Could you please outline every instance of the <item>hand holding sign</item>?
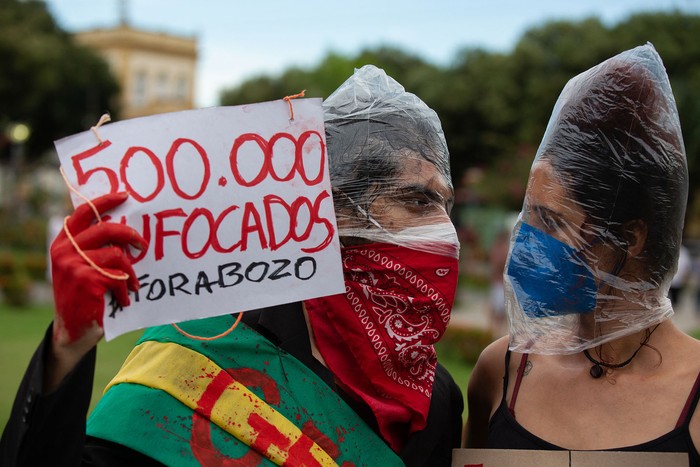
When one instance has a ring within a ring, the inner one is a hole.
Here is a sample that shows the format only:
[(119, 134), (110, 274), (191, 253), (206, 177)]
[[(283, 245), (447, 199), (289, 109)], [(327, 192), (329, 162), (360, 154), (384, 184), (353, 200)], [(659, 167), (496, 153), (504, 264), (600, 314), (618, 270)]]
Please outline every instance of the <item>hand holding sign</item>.
[(137, 328), (241, 311), (342, 292), (344, 290), (337, 233), (326, 160), (323, 116), (319, 99), (294, 101), (295, 119), (290, 121), (286, 102), (280, 101), (237, 107), (221, 107), (140, 118), (101, 127), (102, 142), (96, 143), (94, 134), (86, 132), (55, 142), (67, 180), (85, 197), (91, 199), (107, 193), (127, 192), (131, 198), (112, 213), (112, 220), (133, 227), (149, 245), (140, 251), (124, 251), (132, 263), (140, 286), (127, 295), (131, 305), (126, 309), (123, 290), (105, 307), (104, 324), (106, 339)]
[[(141, 249), (147, 248), (147, 242), (133, 229), (124, 225), (99, 221), (88, 204), (83, 204), (66, 221), (65, 226), (51, 246), (52, 277), (55, 303), (54, 342), (60, 344), (70, 344), (83, 337), (87, 330), (95, 325), (103, 327), (104, 296), (107, 291), (111, 291), (115, 299), (123, 306), (127, 306), (129, 302), (128, 290), (134, 291), (138, 290), (139, 284), (130, 262), (124, 253), (124, 248), (129, 245)], [(125, 193), (107, 194), (93, 201), (93, 206), (99, 215), (123, 203), (128, 198)]]

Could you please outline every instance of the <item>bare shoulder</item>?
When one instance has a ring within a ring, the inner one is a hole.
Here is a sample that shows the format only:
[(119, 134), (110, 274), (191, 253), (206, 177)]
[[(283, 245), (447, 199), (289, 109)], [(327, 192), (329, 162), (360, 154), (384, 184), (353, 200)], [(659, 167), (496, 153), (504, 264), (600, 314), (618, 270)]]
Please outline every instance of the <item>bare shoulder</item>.
[(470, 395), (480, 396), (481, 399), (489, 398), (500, 395), (502, 380), (505, 370), (505, 357), (508, 347), (508, 336), (505, 336), (493, 342), (483, 350), (475, 365), (469, 382), (469, 386), (468, 390)]
[[(681, 331), (676, 337), (675, 342), (677, 346), (677, 355), (679, 355), (679, 363), (684, 370), (692, 374), (687, 376), (698, 378), (700, 375), (700, 340), (697, 339)], [(693, 443), (696, 449), (700, 450), (700, 417), (697, 405), (689, 423), (689, 429)]]
[(673, 354), (669, 355), (669, 361), (675, 362), (678, 369), (681, 373), (685, 373), (694, 379), (700, 374), (700, 340), (682, 331), (681, 330), (674, 340)]
[[(699, 340), (680, 329), (672, 323), (671, 323), (666, 326), (668, 332), (662, 335), (666, 342), (672, 343), (672, 349), (679, 356), (679, 360), (685, 362), (683, 366), (687, 368), (695, 366), (700, 367), (700, 340)], [(697, 363), (697, 365), (689, 364), (693, 362)]]
[(686, 333), (684, 333), (688, 341), (688, 345), (692, 348), (694, 353), (696, 354), (700, 354), (700, 340)]
[(468, 410), (468, 418), (464, 432), (463, 446), (474, 448), (483, 448), (488, 446), (488, 424), (491, 416), (499, 403), (502, 392), (502, 383), (505, 370), (505, 356), (508, 346), (508, 340), (507, 336), (493, 342), (483, 350), (473, 370), (469, 381), (467, 394)]

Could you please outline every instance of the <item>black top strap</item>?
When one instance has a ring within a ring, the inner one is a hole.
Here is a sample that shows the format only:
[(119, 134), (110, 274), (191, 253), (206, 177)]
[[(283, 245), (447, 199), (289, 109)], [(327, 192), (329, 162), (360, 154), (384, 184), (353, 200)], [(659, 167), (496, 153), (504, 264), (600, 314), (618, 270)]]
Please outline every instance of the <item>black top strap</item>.
[(505, 355), (505, 368), (503, 380), (503, 384), (502, 401), (506, 400), (507, 391), (509, 380), (509, 363), (510, 361), (511, 351), (508, 349)]

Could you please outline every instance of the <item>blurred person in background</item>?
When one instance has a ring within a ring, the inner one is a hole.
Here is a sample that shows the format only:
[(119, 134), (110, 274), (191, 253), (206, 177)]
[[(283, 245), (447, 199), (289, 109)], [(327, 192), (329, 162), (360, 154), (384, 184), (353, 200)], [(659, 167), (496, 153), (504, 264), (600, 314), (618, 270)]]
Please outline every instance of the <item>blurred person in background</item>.
[(570, 80), (560, 95), (531, 168), (525, 202), (513, 234), (506, 270), (506, 301), (510, 335), (491, 344), (480, 356), (469, 383), (466, 447), (545, 450), (602, 450), (688, 452), (691, 465), (699, 465), (700, 419), (696, 414), (700, 382), (700, 342), (681, 331), (670, 318), (674, 312), (668, 296), (669, 285), (678, 265), (688, 187), (688, 173), (678, 113), (663, 63), (650, 43), (619, 54)]
[[(52, 246), (55, 317), (22, 382), (0, 445), (2, 465), (319, 465), (450, 466), (452, 449), (460, 445), (463, 403), (460, 389), (437, 360), (433, 344), (441, 338), (449, 321), (456, 288), (459, 245), (449, 214), (453, 201), (447, 148), (437, 114), (378, 68), (368, 65), (358, 70), (323, 103), (331, 179), (340, 238), (346, 293), (243, 313), (242, 322), (229, 334), (236, 317), (224, 316), (180, 324), (190, 337), (169, 325), (148, 329), (90, 416), (86, 426), (97, 344), (101, 340), (104, 292), (111, 292), (121, 304), (128, 305), (128, 291), (140, 287), (122, 249), (130, 245), (144, 247), (144, 240), (130, 227), (102, 221), (98, 226), (88, 205), (79, 206), (66, 224), (80, 246), (101, 268), (130, 274), (128, 281), (108, 280), (87, 264), (62, 232)], [(110, 194), (93, 202), (102, 214), (125, 201), (125, 194)], [(191, 337), (220, 335), (224, 336), (203, 341)]]
[(495, 339), (507, 334), (507, 319), (505, 305), (505, 297), (504, 280), (503, 275), (509, 248), (510, 230), (502, 230), (496, 237), (493, 242), (489, 251), (489, 272), (490, 276), (489, 293), (489, 326), (492, 337)]

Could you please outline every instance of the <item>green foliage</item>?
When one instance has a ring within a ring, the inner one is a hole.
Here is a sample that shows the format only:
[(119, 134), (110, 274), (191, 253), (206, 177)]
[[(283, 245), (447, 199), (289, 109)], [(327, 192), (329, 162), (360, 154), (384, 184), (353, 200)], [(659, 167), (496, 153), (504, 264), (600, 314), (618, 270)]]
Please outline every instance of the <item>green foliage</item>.
[(23, 307), (29, 305), (31, 300), (31, 289), (34, 282), (42, 282), (46, 280), (46, 269), (47, 265), (46, 254), (43, 252), (33, 252), (16, 250), (12, 251), (0, 250), (0, 293), (4, 302), (8, 305), (16, 307)]
[(486, 347), (493, 341), (493, 337), (489, 331), (481, 328), (450, 324), (442, 338), (436, 346), (437, 351), (440, 357), (451, 360), (458, 360), (469, 366), (473, 366), (476, 362), (482, 351)]
[[(672, 83), (684, 132), (691, 182), (689, 214), (700, 219), (700, 206), (694, 206), (695, 192), (700, 193), (700, 42), (696, 39), (700, 32), (700, 16), (674, 13), (646, 13), (632, 16), (610, 27), (594, 17), (578, 21), (551, 21), (532, 28), (524, 33), (510, 53), (499, 53), (466, 47), (458, 53), (450, 66), (441, 68), (395, 48), (381, 47), (364, 50), (355, 56), (343, 56), (331, 51), (317, 66), (305, 70), (293, 68), (274, 78), (261, 76), (225, 91), (220, 102), (227, 105), (277, 99), (307, 88), (307, 96), (326, 97), (351, 74), (354, 68), (369, 63), (379, 66), (436, 110), (442, 122), (451, 155), (453, 179), (457, 187), (462, 186), (468, 170), (477, 167), (484, 172), (481, 186), (473, 188), (478, 202), (495, 204), (510, 209), (519, 209), (530, 165), (552, 111), (554, 103), (566, 82), (577, 74), (626, 49), (652, 42), (664, 60)], [(700, 234), (700, 221), (687, 223)]]
[(428, 65), (419, 58), (405, 53), (395, 48), (381, 47), (377, 49), (366, 49), (353, 58), (331, 52), (313, 69), (304, 69), (293, 66), (277, 77), (262, 75), (248, 80), (236, 88), (224, 89), (220, 95), (220, 104), (225, 105), (238, 105), (247, 103), (274, 100), (306, 90), (305, 97), (327, 97), (358, 68), (366, 64), (380, 64), (387, 72), (398, 80), (408, 89), (416, 92), (410, 85), (421, 86), (425, 83), (426, 75), (438, 69)]
[(31, 279), (29, 275), (22, 259), (19, 255), (12, 252), (0, 251), (0, 291), (5, 304), (15, 307), (23, 307), (28, 305), (30, 301), (30, 297)]
[(451, 356), (442, 354), (439, 344), (436, 347), (438, 362), (442, 364), (449, 372), (461, 390), (465, 402), (464, 411), (462, 415), (463, 421), (466, 421), (468, 413), (467, 410), (467, 392), (468, 384), (473, 368), (473, 364)]
[[(31, 128), (31, 135), (26, 144), (28, 158), (35, 158), (51, 147), (54, 140), (67, 134), (75, 133), (94, 123), (108, 108), (112, 97), (116, 95), (118, 88), (105, 62), (88, 49), (75, 45), (68, 34), (58, 28), (42, 1), (3, 0), (0, 10), (0, 61), (3, 65), (0, 81), (0, 132), (11, 122), (24, 122)], [(8, 157), (9, 145), (0, 138), (0, 156)]]
[(30, 294), (31, 290), (31, 281), (26, 272), (21, 269), (17, 269), (3, 281), (2, 292), (4, 301), (7, 305), (20, 308), (29, 305), (31, 298)]
[(47, 266), (47, 254), (44, 252), (26, 252), (23, 259), (24, 267), (28, 276), (32, 281), (36, 281), (38, 282), (46, 280)]
[(10, 247), (21, 250), (42, 251), (45, 249), (46, 241), (46, 220), (36, 215), (20, 219), (14, 218), (8, 212), (0, 210), (0, 237), (0, 247)]
[(435, 94), (425, 93), (424, 100), (435, 109), (441, 119), (451, 155), (452, 173), (456, 185), (461, 184), (463, 175), (469, 167), (481, 166), (488, 167), (503, 154), (513, 153), (516, 142), (509, 136), (515, 131), (518, 118), (512, 109), (517, 93), (511, 78), (510, 63), (505, 55), (493, 54), (477, 49), (464, 49), (452, 69), (433, 79), (433, 86), (437, 88)]
[(18, 307), (22, 307), (30, 304), (33, 283), (46, 281), (47, 254), (46, 249), (46, 220), (37, 206), (30, 202), (26, 204), (26, 209), (21, 211), (23, 215), (18, 215), (18, 211), (12, 207), (0, 209), (0, 275), (0, 295), (4, 303)]

